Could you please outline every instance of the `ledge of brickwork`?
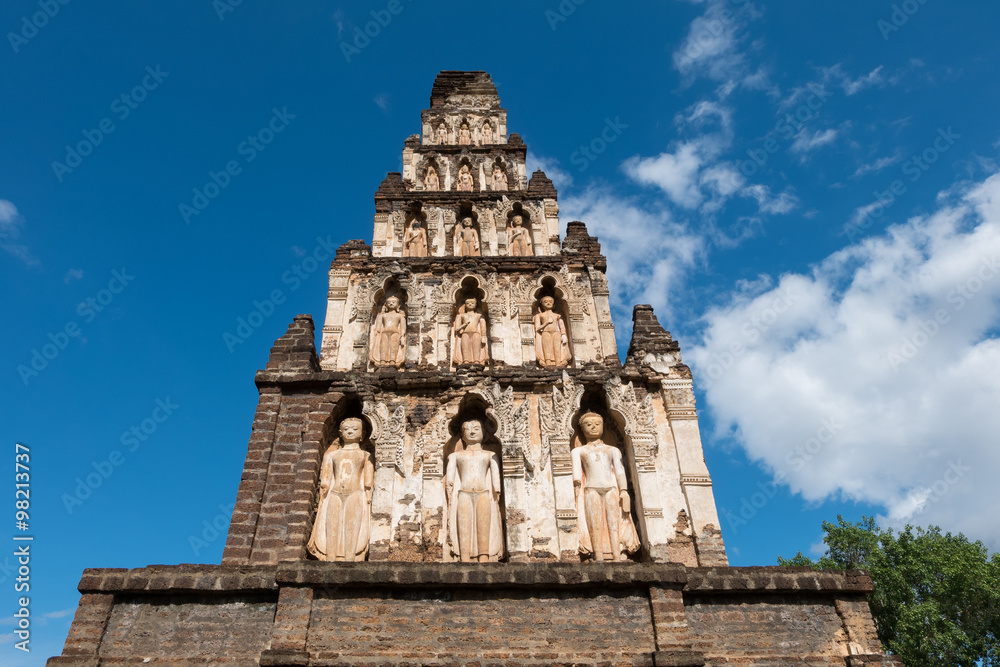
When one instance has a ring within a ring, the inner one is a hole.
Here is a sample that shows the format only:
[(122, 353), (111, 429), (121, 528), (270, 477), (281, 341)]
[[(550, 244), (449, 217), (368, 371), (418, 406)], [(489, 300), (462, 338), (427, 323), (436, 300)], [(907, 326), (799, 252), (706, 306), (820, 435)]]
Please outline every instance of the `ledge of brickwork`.
[(232, 592), (277, 591), (275, 576), (276, 569), (274, 565), (262, 566), (200, 565), (182, 564), (173, 566), (153, 565), (142, 568), (130, 569), (109, 568), (85, 570), (77, 589), (82, 593), (99, 593), (156, 592), (172, 593), (183, 590), (203, 592)]
[(390, 562), (335, 563), (312, 561), (286, 561), (278, 564), (277, 579), (278, 584), (403, 587), (518, 588), (544, 588), (653, 585), (667, 586), (684, 584), (687, 579), (685, 566), (673, 563), (470, 563), (412, 563)]
[(699, 593), (770, 592), (781, 593), (814, 591), (823, 593), (842, 592), (869, 594), (874, 590), (871, 580), (867, 574), (859, 570), (837, 571), (819, 571), (804, 567), (796, 568), (773, 566), (769, 567), (709, 567), (689, 568), (685, 592)]
[(901, 659), (896, 656), (872, 655), (854, 655), (846, 658), (847, 667), (903, 667), (903, 663)]

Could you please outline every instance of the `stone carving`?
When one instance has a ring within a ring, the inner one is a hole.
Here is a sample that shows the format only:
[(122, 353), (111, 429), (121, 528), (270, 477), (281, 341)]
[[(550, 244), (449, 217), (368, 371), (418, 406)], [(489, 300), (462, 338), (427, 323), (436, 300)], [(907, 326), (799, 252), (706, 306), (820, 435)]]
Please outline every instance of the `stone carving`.
[(332, 444), (323, 458), (320, 476), (320, 499), (312, 532), (307, 548), (318, 560), (333, 561), (364, 561), (368, 551), (371, 514), (370, 508), (374, 478), (374, 466), (371, 453), (360, 448), (363, 435), (363, 422), (356, 418), (347, 418), (342, 421), (339, 428), (340, 439)]
[(365, 400), (363, 404), (362, 413), (368, 419), (372, 426), (372, 433), (370, 437), (375, 446), (375, 462), (378, 467), (395, 467), (401, 475), (405, 476), (404, 459), (403, 461), (406, 422), (404, 406), (399, 404), (391, 414), (386, 403)]
[(524, 473), (519, 468), (522, 462), (529, 472), (533, 472), (538, 466), (544, 468), (544, 457), (540, 463), (534, 460), (529, 449), (529, 402), (525, 399), (516, 409), (512, 386), (508, 386), (506, 390), (501, 390), (499, 384), (491, 383), (485, 387), (480, 386), (472, 390), (472, 393), (484, 399), (489, 406), (487, 413), (498, 425), (497, 437), (501, 442), (505, 474), (509, 471), (516, 475)]
[(527, 228), (523, 227), (523, 217), (520, 215), (514, 215), (511, 220), (511, 228), (509, 234), (509, 251), (511, 256), (532, 256), (533, 252), (530, 232)]
[(386, 299), (381, 311), (376, 317), (372, 327), (369, 346), (369, 359), (376, 367), (383, 366), (394, 366), (401, 369), (405, 360), (406, 328), (406, 314), (401, 310), (399, 297), (390, 296)]
[(604, 385), (610, 408), (620, 413), (625, 421), (625, 433), (633, 439), (637, 457), (642, 458), (655, 456), (658, 451), (658, 444), (656, 438), (656, 421), (652, 403), (652, 394), (647, 393), (643, 401), (638, 401), (632, 382), (627, 385), (622, 385), (620, 377), (614, 376)]
[(494, 143), (493, 132), (489, 120), (485, 120), (480, 129), (480, 144), (485, 145)]
[(424, 179), (424, 189), (428, 191), (436, 191), (440, 190), (440, 180), (436, 169), (431, 164), (427, 170)]
[(449, 530), (452, 551), (464, 562), (497, 562), (503, 551), (502, 526), (499, 507), (500, 487), (500, 466), (495, 454), (482, 448), (484, 433), (482, 421), (470, 420), (462, 423), (461, 436), (464, 448), (451, 454), (448, 460), (445, 483), (449, 517)]
[(627, 554), (636, 553), (640, 544), (631, 516), (631, 504), (620, 450), (603, 442), (604, 425), (602, 416), (588, 411), (580, 417), (579, 424), (585, 443), (572, 451), (573, 480), (577, 501), (580, 552), (597, 560), (626, 560)]
[(471, 144), (471, 133), (470, 128), (467, 122), (463, 122), (460, 127), (458, 135), (458, 145), (467, 145)]
[(439, 124), (437, 131), (437, 143), (440, 145), (446, 145), (448, 142), (448, 131), (446, 126), (444, 122)]
[(560, 269), (559, 273), (565, 285), (585, 314), (589, 314), (589, 296), (588, 291), (584, 285), (577, 281), (571, 273), (568, 266), (564, 264)]
[(535, 347), (536, 355), (539, 365), (546, 368), (556, 368), (568, 365), (571, 359), (566, 325), (561, 315), (553, 311), (555, 300), (550, 296), (544, 296), (540, 299), (538, 312), (534, 315), (533, 320), (535, 335)]
[(492, 191), (508, 191), (508, 180), (506, 175), (501, 166), (498, 164), (494, 166), (492, 177)]
[(440, 283), (432, 289), (431, 296), (431, 300), (434, 304), (433, 309), (433, 317), (438, 320), (443, 319), (447, 322), (450, 321), (452, 314), (455, 280), (447, 274), (440, 276)]
[(426, 257), (428, 253), (427, 231), (423, 226), (419, 218), (415, 218), (408, 227), (404, 236), (403, 243), (403, 257)]
[(349, 320), (353, 321), (361, 317), (366, 321), (370, 318), (371, 306), (373, 299), (373, 295), (378, 288), (392, 275), (390, 271), (383, 270), (371, 276), (366, 280), (357, 285), (351, 305), (351, 309)]
[(474, 182), (468, 165), (463, 164), (459, 172), (457, 180), (457, 191), (472, 192), (474, 189)]
[(479, 234), (473, 225), (472, 219), (468, 217), (462, 219), (461, 224), (456, 227), (454, 237), (454, 254), (457, 256), (481, 256), (481, 247)]
[(413, 461), (413, 473), (422, 472), (424, 477), (443, 476), (443, 451), (445, 442), (448, 438), (447, 420), (440, 411), (421, 431), (414, 442)]
[(479, 311), (477, 298), (468, 298), (460, 308), (453, 324), (453, 360), (455, 365), (470, 364), (485, 364), (488, 359), (488, 336), (486, 320)]

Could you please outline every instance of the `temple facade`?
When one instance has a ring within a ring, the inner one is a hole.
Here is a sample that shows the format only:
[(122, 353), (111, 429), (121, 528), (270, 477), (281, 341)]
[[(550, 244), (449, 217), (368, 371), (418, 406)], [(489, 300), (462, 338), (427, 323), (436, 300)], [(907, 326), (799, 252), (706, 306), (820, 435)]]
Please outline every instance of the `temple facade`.
[(186, 661), (272, 665), (899, 665), (881, 653), (866, 599), (872, 584), (862, 572), (820, 573), (794, 568), (729, 568), (703, 451), (691, 375), (675, 342), (646, 305), (634, 307), (632, 340), (622, 362), (611, 315), (605, 256), (582, 222), (560, 223), (557, 190), (543, 172), (526, 173), (526, 144), (508, 129), (508, 117), (486, 72), (440, 72), (416, 134), (404, 140), (402, 172), (390, 172), (376, 191), (372, 243), (348, 241), (333, 260), (321, 333), (308, 315), (297, 316), (256, 377), (260, 398), (221, 565), (152, 566), (135, 570), (87, 570), (80, 585), (82, 599), (62, 656), (49, 660), (54, 666)]

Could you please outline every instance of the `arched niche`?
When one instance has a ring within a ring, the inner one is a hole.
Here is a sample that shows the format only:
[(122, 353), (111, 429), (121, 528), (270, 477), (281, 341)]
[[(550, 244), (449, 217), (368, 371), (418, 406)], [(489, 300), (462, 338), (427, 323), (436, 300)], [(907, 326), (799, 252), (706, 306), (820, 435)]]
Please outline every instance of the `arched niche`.
[[(335, 557), (336, 548), (332, 543), (336, 541), (327, 534), (327, 517), (330, 511), (329, 499), (323, 497), (321, 484), (330, 482), (323, 477), (330, 474), (329, 456), (343, 447), (340, 431), (341, 424), (349, 419), (358, 419), (362, 426), (360, 449), (373, 466), (375, 450), (371, 440), (372, 425), (362, 412), (362, 402), (358, 396), (342, 396), (336, 403), (324, 422), (316, 450), (311, 487), (311, 509), (302, 547), (304, 557), (313, 560), (352, 560)], [(366, 497), (358, 517), (364, 525), (359, 527), (359, 544), (364, 544), (363, 553), (358, 559), (363, 560), (367, 557), (370, 527), (371, 509)]]
[(446, 555), (457, 560), (460, 559), (459, 545), (455, 543), (458, 530), (455, 523), (458, 516), (458, 509), (457, 505), (459, 490), (453, 486), (451, 495), (448, 493), (449, 467), (455, 455), (467, 450), (461, 434), (463, 426), (468, 421), (479, 421), (483, 431), (482, 449), (494, 456), (499, 477), (495, 490), (499, 495), (496, 526), (498, 531), (499, 552), (494, 555), (495, 560), (503, 561), (507, 559), (506, 548), (506, 530), (505, 523), (506, 509), (503, 478), (502, 453), (502, 446), (497, 434), (498, 425), (488, 414), (488, 405), (480, 396), (470, 393), (463, 398), (459, 406), (457, 414), (448, 422), (448, 439), (443, 448), (443, 466), (445, 473), (442, 479), (445, 490), (447, 517), (446, 526)]
[(487, 116), (479, 120), (475, 129), (476, 140), (480, 146), (497, 144), (497, 139), (498, 123), (491, 117)]
[[(649, 542), (645, 538), (645, 531), (637, 507), (637, 498), (634, 461), (632, 461), (632, 449), (629, 445), (624, 416), (609, 405), (603, 386), (587, 386), (581, 398), (580, 407), (573, 416), (571, 422), (573, 430), (570, 445), (572, 451), (586, 444), (580, 423), (581, 417), (589, 412), (595, 413), (603, 419), (604, 432), (600, 439), (606, 444), (620, 451), (626, 481), (630, 507), (629, 517), (638, 534), (639, 549), (634, 553), (627, 555), (628, 560), (639, 561), (649, 560), (644, 546)], [(577, 502), (578, 523), (585, 522), (585, 517), (580, 515), (583, 508), (582, 503)]]
[[(490, 321), (489, 309), (485, 299), (486, 293), (478, 279), (472, 276), (467, 276), (460, 283), (454, 294), (451, 318), (451, 353), (452, 365), (485, 365), (489, 363), (490, 357), (489, 341)], [(471, 301), (475, 301), (474, 308), (470, 310)], [(474, 312), (478, 317), (470, 316)]]
[[(534, 256), (538, 245), (534, 230), (534, 222), (529, 213), (520, 202), (514, 202), (506, 215), (507, 251), (509, 256)], [(524, 231), (519, 241), (520, 234), (515, 231), (518, 227)]]
[[(407, 293), (396, 277), (388, 277), (380, 289), (375, 291), (372, 297), (371, 324), (368, 340), (369, 352), (369, 368), (390, 367), (401, 368), (405, 361), (407, 338)], [(391, 299), (395, 299), (397, 307), (393, 309)]]
[[(541, 281), (541, 286), (534, 291), (532, 297), (532, 323), (535, 330), (535, 346), (536, 360), (540, 366), (547, 368), (558, 368), (573, 367), (575, 363), (573, 344), (572, 325), (569, 315), (569, 305), (563, 290), (558, 287), (556, 279), (552, 276), (544, 276)], [(557, 356), (549, 363), (544, 363), (543, 358), (547, 342), (552, 347), (556, 342), (547, 336), (551, 329), (558, 328), (559, 323), (564, 329), (566, 339), (564, 345), (560, 337), (560, 349), (550, 351)], [(542, 300), (547, 297), (553, 299), (553, 306), (551, 312), (559, 316), (558, 320), (544, 315)], [(546, 321), (553, 323), (539, 330)]]
[(455, 143), (459, 145), (468, 145), (470, 146), (474, 144), (474, 122), (467, 117), (462, 117), (455, 126)]
[[(465, 201), (460, 203), (456, 212), (456, 223), (451, 235), (452, 255), (457, 256), (480, 256), (484, 255), (483, 231), (480, 224), (479, 215), (474, 209), (471, 202)], [(470, 234), (469, 230), (473, 231), (474, 235)], [(470, 224), (466, 225), (467, 220)]]
[[(429, 154), (424, 159), (419, 166), (414, 165), (414, 170), (415, 178), (419, 184), (421, 189), (425, 191), (439, 191), (443, 189), (444, 183), (444, 176), (437, 154)], [(431, 178), (432, 170), (434, 178)]]
[(463, 154), (454, 164), (454, 176), (452, 182), (452, 190), (458, 192), (477, 192), (480, 190), (479, 175), (480, 169), (469, 155)]
[[(431, 232), (427, 224), (427, 215), (422, 209), (422, 204), (418, 202), (412, 202), (407, 207), (404, 213), (402, 252), (402, 257), (428, 257), (432, 241)], [(419, 230), (423, 230), (422, 235)]]
[(490, 191), (503, 192), (513, 189), (510, 184), (516, 183), (516, 175), (512, 173), (510, 163), (505, 161), (501, 155), (497, 155), (489, 164), (486, 175)]

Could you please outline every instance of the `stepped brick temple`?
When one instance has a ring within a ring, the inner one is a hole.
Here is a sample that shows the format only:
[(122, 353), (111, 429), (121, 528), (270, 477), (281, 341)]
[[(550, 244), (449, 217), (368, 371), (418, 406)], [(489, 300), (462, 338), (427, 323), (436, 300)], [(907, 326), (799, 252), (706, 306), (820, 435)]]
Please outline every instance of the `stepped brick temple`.
[(634, 307), (632, 340), (622, 363), (610, 310), (606, 257), (581, 221), (560, 225), (557, 190), (543, 172), (526, 173), (526, 145), (509, 127), (495, 87), (485, 72), (444, 71), (437, 76), (417, 133), (404, 140), (401, 172), (390, 172), (376, 191), (372, 245), (356, 239), (341, 246), (332, 262), (319, 352), (312, 317), (299, 315), (276, 342), (256, 381), (260, 396), (221, 565), (155, 565), (134, 570), (87, 569), (78, 585), (82, 597), (62, 654), (49, 660), (51, 667), (133, 664), (333, 665), (728, 665), (901, 665), (882, 653), (867, 602), (872, 582), (863, 572), (817, 572), (805, 569), (729, 567), (700, 436), (691, 372), (649, 305)]

